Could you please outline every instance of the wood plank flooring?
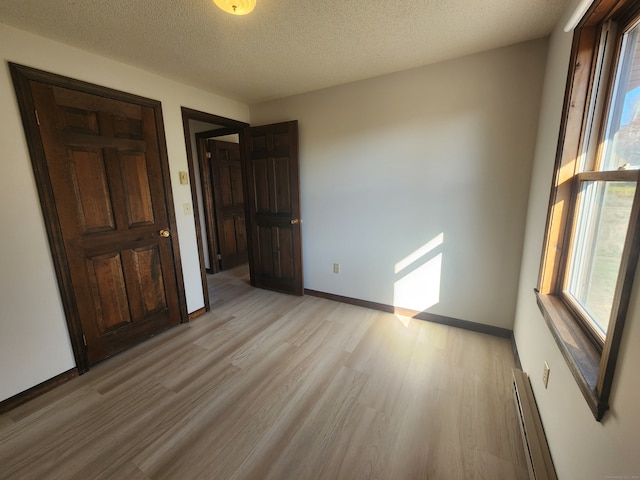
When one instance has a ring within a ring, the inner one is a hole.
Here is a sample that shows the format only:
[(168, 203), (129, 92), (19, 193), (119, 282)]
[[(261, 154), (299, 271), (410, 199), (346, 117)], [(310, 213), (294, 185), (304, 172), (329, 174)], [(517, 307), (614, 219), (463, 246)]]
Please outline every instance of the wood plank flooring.
[(512, 351), (508, 340), (313, 297), (296, 297), (250, 288), (245, 267), (209, 277), (212, 311), (188, 324), (181, 325), (94, 367), (90, 372), (0, 417), (0, 479), (296, 479), (445, 479), (527, 479), (527, 473), (511, 390)]

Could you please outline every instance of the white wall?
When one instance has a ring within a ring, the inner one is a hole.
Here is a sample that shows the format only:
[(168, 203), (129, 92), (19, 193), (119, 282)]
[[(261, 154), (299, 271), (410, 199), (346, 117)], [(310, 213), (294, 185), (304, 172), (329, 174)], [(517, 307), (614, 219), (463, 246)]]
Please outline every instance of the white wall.
[[(512, 329), (524, 230), (524, 226), (547, 43), (539, 40), (442, 63), (250, 107), (252, 125), (299, 119), (305, 288)], [(333, 274), (333, 263), (340, 263), (341, 274)]]
[[(596, 422), (551, 335), (536, 304), (533, 289), (536, 286), (557, 143), (572, 40), (572, 34), (563, 33), (562, 29), (569, 14), (578, 2), (574, 1), (551, 38), (547, 64), (537, 143), (531, 184), (514, 333), (523, 368), (530, 376), (558, 475), (561, 480), (620, 478), (640, 478), (640, 459), (638, 437), (640, 426), (640, 383), (637, 378), (640, 367), (640, 282), (636, 281), (619, 356), (610, 402), (611, 407), (601, 423)], [(551, 368), (548, 390), (542, 384), (542, 371), (545, 360)]]
[(188, 308), (191, 313), (204, 305), (193, 217), (184, 215), (182, 205), (191, 202), (189, 185), (179, 185), (178, 171), (188, 171), (180, 107), (183, 106), (242, 121), (248, 121), (248, 107), (244, 105), (111, 60), (0, 24), (0, 57), (3, 63), (0, 79), (0, 140), (3, 171), (0, 177), (0, 222), (3, 232), (1, 239), (0, 260), (0, 401), (75, 367), (52, 263), (30, 161), (7, 63), (11, 61), (162, 101), (164, 119)]

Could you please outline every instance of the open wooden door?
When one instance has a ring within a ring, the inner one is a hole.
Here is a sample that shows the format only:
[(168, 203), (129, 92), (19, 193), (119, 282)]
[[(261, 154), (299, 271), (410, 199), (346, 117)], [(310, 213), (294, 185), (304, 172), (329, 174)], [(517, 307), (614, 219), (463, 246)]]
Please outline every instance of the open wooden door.
[(247, 227), (251, 246), (250, 251), (251, 283), (256, 287), (274, 290), (297, 295), (303, 295), (302, 241), (301, 233), (299, 168), (298, 147), (298, 125), (296, 121), (248, 128), (245, 133), (245, 192), (248, 216)]
[(217, 238), (219, 269), (224, 270), (246, 263), (248, 258), (247, 247), (244, 199), (240, 150), (239, 143), (208, 139), (208, 149), (209, 169), (214, 200), (213, 204), (215, 215)]

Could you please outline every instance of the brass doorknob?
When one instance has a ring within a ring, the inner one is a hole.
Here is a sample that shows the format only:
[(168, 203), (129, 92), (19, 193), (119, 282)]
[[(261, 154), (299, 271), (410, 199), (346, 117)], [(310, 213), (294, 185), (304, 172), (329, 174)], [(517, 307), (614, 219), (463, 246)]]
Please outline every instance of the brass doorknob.
[(163, 229), (159, 231), (159, 235), (164, 238), (168, 238), (170, 235), (170, 234), (169, 230)]
[(290, 223), (293, 225), (295, 225), (300, 223), (300, 219), (295, 218), (290, 221)]

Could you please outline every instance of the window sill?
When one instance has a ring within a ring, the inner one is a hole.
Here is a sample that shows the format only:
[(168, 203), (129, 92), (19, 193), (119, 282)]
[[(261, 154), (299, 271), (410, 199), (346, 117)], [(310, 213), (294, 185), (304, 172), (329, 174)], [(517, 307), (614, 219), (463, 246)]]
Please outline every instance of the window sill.
[(579, 327), (570, 311), (558, 297), (553, 295), (542, 294), (536, 291), (537, 303), (554, 338), (568, 365), (596, 420), (600, 421), (608, 407), (607, 402), (601, 399), (596, 387), (600, 365), (601, 354), (590, 341), (586, 333)]

